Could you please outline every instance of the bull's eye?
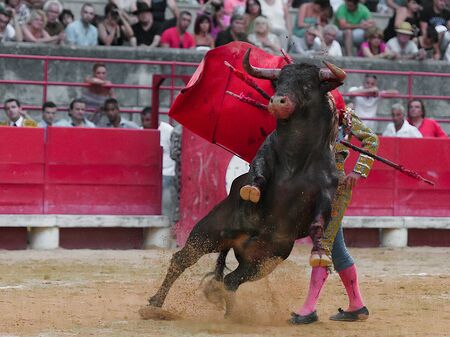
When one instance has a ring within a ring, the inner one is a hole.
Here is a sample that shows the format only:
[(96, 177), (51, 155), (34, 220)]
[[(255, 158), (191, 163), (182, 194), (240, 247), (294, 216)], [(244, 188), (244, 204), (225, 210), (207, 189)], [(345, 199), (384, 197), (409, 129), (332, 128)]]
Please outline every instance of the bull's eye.
[(286, 103), (286, 99), (282, 98), (284, 99), (281, 99), (280, 102), (281, 104), (285, 104)]

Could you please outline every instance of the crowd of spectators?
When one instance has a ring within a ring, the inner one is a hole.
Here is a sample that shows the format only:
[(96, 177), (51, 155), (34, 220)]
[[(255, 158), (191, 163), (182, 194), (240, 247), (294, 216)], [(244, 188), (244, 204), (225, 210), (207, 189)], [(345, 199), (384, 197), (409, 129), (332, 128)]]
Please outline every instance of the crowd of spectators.
[[(109, 0), (102, 13), (96, 13), (94, 6), (87, 2), (82, 4), (79, 19), (75, 20), (72, 12), (65, 8), (59, 0), (36, 1), (26, 0), (5, 0), (0, 6), (0, 41), (9, 41), (58, 44), (66, 44), (74, 46), (91, 46), (95, 45), (116, 46), (184, 48), (210, 49), (234, 41), (248, 41), (271, 53), (280, 54), (280, 48), (306, 56), (325, 54), (332, 56), (356, 56), (369, 58), (450, 60), (450, 35), (448, 31), (450, 20), (449, 1), (445, 0), (241, 0), (199, 0), (200, 10), (194, 14), (179, 10), (175, 0)], [(373, 11), (387, 11), (392, 14), (384, 30), (377, 26), (377, 21), (373, 19)], [(173, 18), (165, 19), (166, 7), (171, 10)], [(288, 11), (293, 9), (298, 11), (293, 21)]]
[[(11, 41), (35, 43), (64, 44), (74, 46), (118, 46), (127, 45), (139, 48), (194, 48), (206, 50), (235, 41), (247, 41), (273, 54), (280, 54), (280, 48), (305, 56), (326, 55), (335, 57), (346, 56), (356, 56), (368, 58), (450, 60), (450, 22), (449, 1), (441, 0), (309, 0), (210, 0), (200, 3), (199, 12), (194, 14), (179, 10), (175, 0), (109, 0), (102, 14), (97, 13), (93, 4), (86, 2), (81, 5), (79, 19), (75, 19), (74, 15), (58, 0), (37, 1), (25, 0), (5, 0), (0, 6), (0, 41)], [(115, 117), (107, 122), (100, 120), (110, 116), (106, 111), (105, 100), (119, 112), (119, 106), (104, 64), (95, 64), (91, 75), (84, 78), (88, 85), (78, 100), (73, 101), (70, 105), (70, 120), (53, 121), (56, 117), (46, 116), (40, 123), (69, 126), (124, 125)], [(363, 118), (376, 118), (379, 97), (399, 93), (395, 90), (378, 90), (376, 76), (369, 75), (364, 78), (363, 86), (350, 88), (356, 112)], [(372, 16), (374, 11), (387, 11), (392, 14), (385, 29), (378, 27)], [(412, 127), (430, 127), (426, 118), (417, 119), (408, 115)], [(288, 11), (295, 7), (298, 13), (292, 21)], [(165, 19), (166, 7), (172, 12), (173, 18)], [(16, 105), (20, 110), (20, 103), (16, 100), (9, 105)], [(376, 129), (376, 122), (367, 121), (369, 125)], [(433, 130), (432, 134), (441, 135), (441, 130)], [(52, 111), (55, 106), (47, 106), (44, 110)], [(192, 24), (194, 34), (189, 32)]]

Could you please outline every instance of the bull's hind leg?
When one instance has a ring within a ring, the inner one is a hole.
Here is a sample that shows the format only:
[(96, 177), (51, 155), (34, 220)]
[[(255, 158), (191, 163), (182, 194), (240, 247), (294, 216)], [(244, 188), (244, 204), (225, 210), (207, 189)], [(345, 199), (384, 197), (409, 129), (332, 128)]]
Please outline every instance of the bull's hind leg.
[(221, 251), (217, 259), (213, 278), (208, 281), (203, 288), (203, 292), (207, 300), (215, 305), (220, 308), (223, 308), (224, 301), (225, 295), (225, 290), (223, 282), (226, 258), (229, 251), (229, 249)]
[(155, 307), (162, 307), (168, 293), (173, 284), (184, 271), (196, 263), (203, 255), (217, 251), (222, 243), (222, 239), (220, 237), (220, 233), (223, 228), (225, 220), (231, 217), (227, 214), (228, 208), (224, 201), (213, 209), (211, 212), (197, 223), (192, 230), (184, 247), (179, 251), (174, 254), (171, 260), (170, 265), (164, 280), (161, 286), (158, 290), (156, 294), (149, 299), (149, 305)]
[(257, 280), (271, 273), (284, 259), (283, 257), (271, 257), (259, 262), (253, 261), (249, 262), (245, 261), (241, 261), (238, 267), (224, 278), (225, 290), (226, 288), (225, 299), (226, 309), (225, 316), (229, 316), (232, 314), (235, 304), (235, 294), (239, 286), (244, 282)]
[(212, 252), (212, 248), (210, 244), (203, 243), (199, 244), (197, 240), (194, 240), (190, 237), (184, 248), (174, 254), (171, 260), (170, 265), (165, 278), (161, 286), (158, 290), (156, 294), (149, 299), (149, 305), (158, 307), (162, 307), (162, 306), (169, 291), (173, 284), (184, 271), (198, 261), (205, 254)]

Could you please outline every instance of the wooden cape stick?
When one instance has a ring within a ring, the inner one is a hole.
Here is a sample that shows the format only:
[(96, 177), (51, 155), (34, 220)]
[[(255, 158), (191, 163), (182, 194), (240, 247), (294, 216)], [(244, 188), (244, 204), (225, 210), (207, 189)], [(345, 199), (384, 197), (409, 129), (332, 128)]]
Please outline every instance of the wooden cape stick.
[(416, 172), (405, 168), (404, 166), (394, 163), (384, 158), (377, 155), (373, 154), (368, 151), (358, 147), (344, 140), (341, 140), (340, 143), (347, 147), (364, 154), (389, 166), (409, 176), (418, 180), (424, 181), (426, 183), (434, 187), (435, 183), (423, 177)]

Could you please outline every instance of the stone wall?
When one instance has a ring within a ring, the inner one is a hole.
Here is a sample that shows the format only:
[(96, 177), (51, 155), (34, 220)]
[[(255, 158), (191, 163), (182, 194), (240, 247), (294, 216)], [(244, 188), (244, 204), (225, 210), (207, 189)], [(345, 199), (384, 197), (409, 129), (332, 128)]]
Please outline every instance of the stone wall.
[[(110, 59), (198, 62), (202, 59), (204, 52), (189, 50), (156, 49), (150, 50), (127, 47), (109, 47), (81, 48), (46, 46), (39, 46), (32, 44), (5, 44), (1, 46), (0, 53), (7, 54), (32, 55), (45, 55)], [(369, 73), (373, 70), (434, 72), (438, 74), (450, 72), (450, 65), (442, 61), (403, 61), (369, 60), (361, 58), (342, 58), (330, 60), (344, 69), (364, 69)], [(152, 75), (156, 73), (170, 73), (172, 67), (165, 65), (139, 65), (111, 63), (107, 65), (110, 80), (114, 83), (141, 85), (151, 85)], [(0, 71), (2, 79), (29, 80), (43, 80), (43, 62), (36, 60), (23, 60), (0, 58)], [(91, 73), (93, 62), (70, 62), (50, 61), (49, 66), (49, 81), (83, 82), (84, 77)], [(26, 105), (42, 105), (42, 88), (38, 86), (20, 85), (0, 85), (0, 94), (1, 100), (12, 97), (17, 97)], [(413, 84), (413, 94), (420, 95), (437, 95), (450, 96), (449, 79), (441, 77), (415, 77)], [(122, 107), (138, 108), (151, 104), (151, 92), (147, 90), (135, 90), (115, 89)], [(58, 105), (65, 106), (73, 99), (81, 95), (82, 87), (73, 87), (53, 86), (48, 89), (48, 99), (55, 101)], [(378, 80), (380, 89), (397, 89), (404, 95), (407, 91), (407, 77), (398, 75), (379, 75)], [(437, 118), (450, 118), (450, 101), (438, 100), (426, 100), (427, 115)], [(345, 93), (350, 86), (361, 85), (364, 74), (349, 74), (345, 84), (341, 89)], [(384, 99), (378, 111), (380, 116), (389, 117), (389, 107), (394, 103), (406, 100), (392, 99)], [(194, 67), (176, 67), (176, 74), (190, 74), (194, 71)], [(161, 94), (161, 104), (163, 108), (168, 108), (169, 102), (169, 91)], [(297, 62), (305, 61), (320, 65), (320, 58), (308, 59), (294, 57)], [(175, 85), (183, 86), (183, 82), (175, 80)], [(450, 122), (444, 126), (450, 133)]]

